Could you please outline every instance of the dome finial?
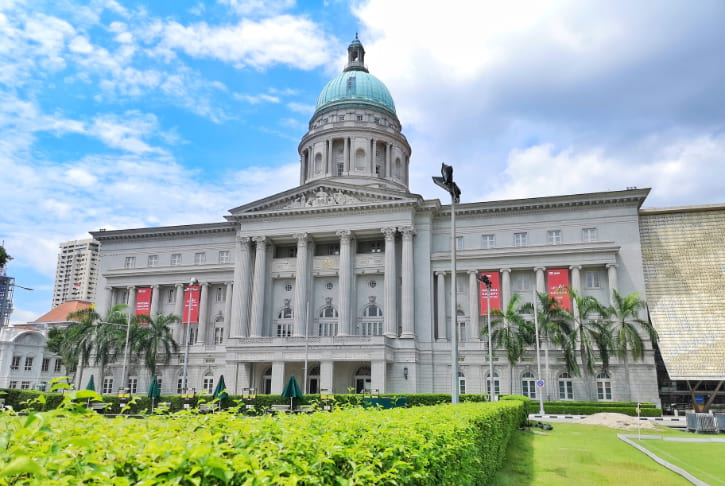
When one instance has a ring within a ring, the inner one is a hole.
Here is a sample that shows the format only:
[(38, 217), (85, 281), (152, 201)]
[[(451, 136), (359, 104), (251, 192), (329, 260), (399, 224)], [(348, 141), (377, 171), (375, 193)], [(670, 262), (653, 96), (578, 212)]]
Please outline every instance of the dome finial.
[(355, 38), (348, 47), (348, 62), (343, 71), (345, 72), (350, 71), (361, 71), (368, 72), (364, 62), (365, 49), (359, 39), (357, 31), (355, 34)]

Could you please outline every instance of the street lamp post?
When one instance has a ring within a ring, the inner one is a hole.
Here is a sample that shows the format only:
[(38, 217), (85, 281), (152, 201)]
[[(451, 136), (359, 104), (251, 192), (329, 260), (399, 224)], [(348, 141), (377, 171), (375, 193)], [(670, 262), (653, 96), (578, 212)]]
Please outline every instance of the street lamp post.
[(441, 177), (433, 177), (433, 182), (447, 191), (451, 196), (451, 349), (452, 385), (451, 402), (456, 405), (459, 401), (458, 352), (457, 326), (456, 279), (456, 241), (455, 218), (455, 204), (460, 202), (460, 196), (461, 192), (457, 185), (453, 180), (453, 167), (442, 163), (441, 170)]
[(197, 285), (199, 281), (195, 278), (192, 278), (189, 283), (189, 296), (187, 314), (187, 325), (185, 335), (185, 349), (182, 382), (182, 390), (185, 395), (187, 392), (188, 366), (191, 331), (191, 318), (193, 303), (193, 296), (191, 287)]
[[(533, 295), (533, 308), (535, 328), (536, 349), (537, 369), (537, 388), (539, 388), (538, 392), (540, 409), (539, 410), (540, 415), (544, 414), (543, 396), (544, 386), (545, 382), (541, 379), (541, 368), (539, 346), (539, 334), (537, 304), (536, 302), (537, 298), (536, 290), (534, 288)], [(539, 386), (540, 382), (542, 386)]]
[(492, 346), (491, 323), (491, 289), (492, 283), (487, 275), (481, 275), (477, 278), (487, 287), (487, 325), (488, 343), (489, 365), (489, 401), (494, 401), (495, 392), (493, 370), (493, 357)]

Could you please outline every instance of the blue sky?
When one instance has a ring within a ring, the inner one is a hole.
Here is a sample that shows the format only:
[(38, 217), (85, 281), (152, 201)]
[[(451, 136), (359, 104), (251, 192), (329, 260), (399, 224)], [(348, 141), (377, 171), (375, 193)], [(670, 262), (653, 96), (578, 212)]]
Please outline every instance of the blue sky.
[(444, 160), (454, 166), (464, 202), (623, 189), (630, 186), (653, 188), (646, 207), (723, 203), (725, 172), (725, 64), (723, 60), (725, 3), (719, 0), (638, 2), (624, 1), (464, 1), (432, 2), (383, 0), (296, 2), (292, 0), (144, 1), (0, 1), (0, 238), (13, 258), (6, 272), (34, 292), (16, 290), (13, 322), (32, 320), (50, 309), (58, 244), (95, 230), (221, 221), (228, 209), (298, 185), (298, 147), (323, 85), (344, 67), (347, 45), (359, 31), (369, 70), (389, 87), (411, 148), (411, 191), (431, 199), (442, 196), (431, 180)]

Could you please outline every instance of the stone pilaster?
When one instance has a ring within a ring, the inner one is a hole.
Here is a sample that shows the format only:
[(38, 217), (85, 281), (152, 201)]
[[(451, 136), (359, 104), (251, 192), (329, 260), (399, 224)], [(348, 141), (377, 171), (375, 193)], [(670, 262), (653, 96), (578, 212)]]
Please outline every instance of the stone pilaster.
[(385, 259), (384, 270), (385, 274), (384, 281), (385, 302), (384, 307), (384, 335), (390, 337), (395, 337), (398, 335), (397, 328), (397, 304), (396, 306), (397, 284), (395, 246), (395, 240), (396, 228), (389, 227), (381, 229), (385, 236)]
[(233, 298), (233, 282), (226, 282), (225, 297), (224, 324), (224, 329), (223, 333), (224, 339), (230, 338), (231, 326), (231, 317)]
[(263, 334), (263, 329), (264, 319), (263, 321), (266, 275), (266, 237), (262, 236), (253, 238), (256, 244), (255, 253), (255, 264), (253, 280), (252, 297), (250, 319), (251, 333), (252, 337), (261, 337)]
[(399, 228), (402, 234), (402, 287), (401, 291), (402, 325), (402, 338), (414, 338), (414, 283), (413, 246), (413, 238), (415, 233), (412, 227)]
[(446, 309), (445, 304), (446, 300), (445, 293), (445, 272), (437, 272), (435, 273), (437, 280), (437, 321), (438, 339), (446, 339)]
[(502, 311), (505, 312), (511, 297), (511, 281), (510, 277), (511, 273), (511, 268), (504, 268), (500, 270), (502, 278), (501, 287), (501, 301)]
[(351, 252), (351, 230), (341, 230), (336, 233), (340, 238), (339, 275), (339, 310), (340, 335), (349, 335), (352, 329), (351, 318), (351, 281), (352, 275)]
[(247, 337), (249, 332), (250, 273), (251, 263), (250, 238), (237, 235), (234, 271), (234, 279), (232, 299), (232, 307), (230, 321), (230, 337)]
[(184, 336), (183, 331), (184, 327), (182, 323), (184, 322), (183, 310), (184, 296), (184, 285), (178, 282), (175, 286), (175, 291), (174, 295), (175, 299), (174, 306), (174, 315), (178, 316), (180, 320), (178, 325), (174, 333), (174, 338), (177, 343), (182, 343)]
[(159, 312), (159, 285), (152, 285), (152, 295), (150, 309), (150, 315), (154, 318)]
[(295, 290), (294, 319), (294, 328), (293, 335), (298, 337), (305, 335), (307, 317), (307, 294), (308, 270), (307, 266), (308, 260), (308, 237), (307, 233), (294, 234), (297, 241), (296, 271)]

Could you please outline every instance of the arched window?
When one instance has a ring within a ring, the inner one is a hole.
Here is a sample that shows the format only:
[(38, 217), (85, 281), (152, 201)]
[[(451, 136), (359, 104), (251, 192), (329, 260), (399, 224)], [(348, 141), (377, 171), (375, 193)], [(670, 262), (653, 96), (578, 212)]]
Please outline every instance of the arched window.
[(316, 153), (318, 154), (315, 154), (315, 162), (314, 167), (315, 173), (321, 173), (322, 171), (322, 156), (320, 153)]
[(369, 302), (363, 309), (363, 317), (358, 324), (358, 335), (367, 336), (377, 336), (382, 335), (383, 327), (383, 310), (376, 302), (376, 296), (368, 296)]
[(369, 367), (360, 367), (355, 373), (354, 377), (355, 387), (356, 393), (371, 393), (371, 371)]
[[(497, 372), (494, 372), (493, 377), (493, 391), (495, 396), (498, 396), (500, 393), (500, 381)], [(487, 392), (490, 396), (491, 392), (491, 380), (490, 375), (487, 375)]]
[(220, 314), (215, 318), (214, 337), (214, 344), (218, 345), (223, 343), (224, 335), (224, 317)]
[(522, 383), (522, 395), (523, 395), (531, 399), (536, 399), (536, 386), (534, 374), (529, 371), (527, 371), (522, 374), (521, 385)]
[(365, 317), (381, 317), (383, 316), (383, 312), (381, 307), (374, 303), (371, 303), (364, 308), (363, 315)]
[(558, 376), (559, 396), (559, 400), (573, 400), (573, 383), (571, 375), (567, 372), (563, 372)]
[(366, 155), (365, 150), (361, 149), (357, 149), (355, 153), (355, 165), (356, 169), (361, 170), (365, 169), (366, 163)]
[(605, 401), (612, 401), (612, 396), (611, 383), (610, 376), (605, 372), (600, 373), (596, 376), (597, 386), (597, 394), (598, 400)]
[(400, 179), (401, 177), (401, 160), (398, 158), (396, 158), (395, 163), (395, 174), (396, 178)]
[(465, 316), (464, 312), (458, 308), (457, 313), (457, 321), (458, 335), (457, 337), (459, 342), (467, 341), (467, 336)]
[(459, 394), (465, 394), (466, 392), (466, 381), (464, 373), (460, 371), (459, 370), (458, 375)]
[(331, 305), (327, 305), (322, 308), (320, 312), (319, 317), (324, 318), (337, 318), (338, 316), (338, 312), (336, 308)]
[(278, 322), (276, 325), (277, 330), (276, 333), (277, 337), (288, 337), (292, 335), (292, 329), (293, 325), (290, 321), (293, 317), (293, 311), (290, 305), (290, 299), (284, 299), (284, 303), (282, 309), (278, 313), (278, 319), (282, 320), (283, 319), (288, 321), (286, 322)]
[(263, 387), (263, 393), (266, 394), (271, 394), (272, 372), (272, 368), (268, 368), (264, 373), (262, 377)]

